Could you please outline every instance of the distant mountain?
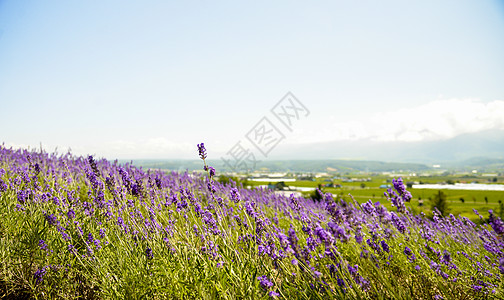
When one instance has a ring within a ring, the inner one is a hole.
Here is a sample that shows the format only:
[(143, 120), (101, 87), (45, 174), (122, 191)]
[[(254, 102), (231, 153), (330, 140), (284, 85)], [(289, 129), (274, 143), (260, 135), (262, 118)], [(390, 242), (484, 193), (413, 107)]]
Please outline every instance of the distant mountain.
[[(265, 160), (258, 163), (255, 169), (249, 171), (286, 172), (314, 172), (349, 173), (357, 172), (361, 171), (366, 172), (420, 172), (435, 169), (430, 165), (415, 163), (393, 162), (370, 161), (362, 160), (329, 160)], [(441, 168), (444, 170), (471, 171), (475, 169), (481, 172), (495, 172), (500, 173), (504, 172), (504, 159), (492, 159), (479, 157), (461, 161), (441, 163)], [(145, 168), (149, 168), (178, 171), (200, 171), (204, 168), (201, 160), (158, 160), (150, 159), (148, 160), (134, 160), (132, 164)], [(224, 172), (233, 171), (220, 160), (210, 160), (206, 163), (216, 168), (218, 172)], [(120, 161), (124, 163), (129, 161)]]
[(481, 157), (475, 157), (470, 159), (461, 161), (453, 162), (448, 162), (443, 165), (443, 168), (450, 169), (454, 169), (464, 171), (478, 170), (481, 172), (489, 172), (504, 173), (504, 159), (500, 159)]
[(203, 170), (203, 163), (200, 159), (196, 160), (175, 160), (167, 159), (169, 160), (159, 159), (136, 159), (134, 160), (119, 160), (120, 163), (131, 163), (136, 166), (140, 166), (144, 168), (159, 169), (177, 171), (181, 171), (190, 170), (188, 171)]
[[(339, 141), (306, 145), (300, 144), (291, 145), (279, 144), (272, 154), (277, 153), (266, 158), (258, 157), (259, 162), (255, 169), (273, 172), (324, 172), (328, 170), (338, 172), (351, 172), (356, 171), (379, 172), (407, 171), (418, 172), (431, 169), (433, 164), (440, 164), (442, 169), (453, 170), (469, 170), (476, 169), (480, 171), (504, 172), (504, 131), (496, 130), (491, 130), (480, 132), (460, 135), (451, 139), (425, 142), (378, 142), (359, 140), (361, 141)], [(147, 168), (154, 168), (180, 171), (189, 170), (202, 170), (203, 164), (201, 160), (151, 160), (134, 160), (133, 164)], [(220, 171), (232, 171), (220, 160), (208, 160), (208, 163)]]
[(462, 161), (477, 157), (483, 157), (493, 159), (504, 159), (504, 130), (490, 130), (476, 133), (463, 134), (450, 139), (437, 141), (419, 142), (379, 142), (363, 140), (355, 141), (339, 141), (306, 145), (301, 144), (285, 146), (279, 145), (278, 152), (285, 153), (289, 153), (285, 159), (301, 157), (304, 159), (317, 159), (326, 158), (339, 159), (343, 158), (348, 159), (353, 159), (417, 163), (428, 164), (435, 164)]
[[(395, 163), (374, 161), (330, 160), (266, 160), (258, 163), (254, 170), (273, 172), (325, 172), (329, 171), (342, 173), (359, 171), (372, 172), (412, 171), (420, 171), (429, 169), (427, 165), (412, 163)], [(200, 160), (134, 160), (132, 164), (146, 168), (150, 168), (183, 171), (187, 170), (192, 171), (199, 171), (203, 169), (203, 162)], [(220, 160), (208, 160), (207, 163), (215, 168), (220, 172), (233, 171)]]

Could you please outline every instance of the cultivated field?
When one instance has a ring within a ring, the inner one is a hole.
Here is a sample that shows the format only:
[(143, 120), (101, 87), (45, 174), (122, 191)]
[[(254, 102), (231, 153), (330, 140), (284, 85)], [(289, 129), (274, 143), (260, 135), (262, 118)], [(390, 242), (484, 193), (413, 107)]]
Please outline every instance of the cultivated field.
[[(349, 199), (349, 193), (358, 203), (364, 203), (370, 200), (374, 202), (378, 201), (388, 209), (392, 209), (392, 205), (384, 195), (386, 188), (380, 188), (380, 185), (391, 185), (391, 178), (387, 176), (370, 176), (371, 181), (361, 182), (344, 182), (341, 180), (329, 180), (335, 184), (341, 184), (342, 188), (324, 187), (328, 183), (327, 178), (322, 178), (311, 181), (303, 180), (305, 181), (285, 182), (285, 186), (300, 187), (311, 187), (316, 188), (320, 186), (324, 192), (331, 193), (338, 196), (338, 198)], [(458, 215), (469, 218), (472, 222), (479, 222), (480, 218), (474, 214), (473, 209), (486, 212), (491, 209), (502, 218), (501, 211), (501, 203), (504, 203), (504, 191), (464, 190), (441, 190), (446, 195), (449, 208), (446, 215), (450, 213), (458, 217)], [(412, 200), (405, 205), (415, 213), (423, 212), (428, 215), (432, 216), (431, 200), (438, 193), (439, 189), (408, 189), (412, 194)], [(430, 176), (414, 178), (425, 183), (434, 183), (450, 181), (459, 181), (462, 179), (469, 179), (452, 176), (440, 176), (438, 177)], [(247, 184), (254, 186), (266, 185), (270, 182), (264, 181), (248, 181)], [(307, 198), (312, 194), (308, 192), (303, 193)], [(481, 178), (475, 177), (468, 180), (482, 180)]]

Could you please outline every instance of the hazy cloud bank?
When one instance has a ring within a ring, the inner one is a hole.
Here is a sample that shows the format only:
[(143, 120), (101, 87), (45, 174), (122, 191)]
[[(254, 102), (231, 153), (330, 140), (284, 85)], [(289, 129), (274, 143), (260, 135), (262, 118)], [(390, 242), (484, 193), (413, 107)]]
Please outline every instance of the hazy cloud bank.
[(306, 130), (296, 133), (291, 142), (299, 141), (305, 143), (345, 140), (364, 140), (389, 142), (393, 141), (414, 142), (440, 140), (452, 138), (461, 134), (493, 129), (504, 130), (504, 101), (500, 100), (489, 102), (484, 102), (474, 99), (449, 99), (432, 101), (416, 107), (397, 109), (386, 107), (389, 111), (376, 113), (364, 118), (348, 122), (339, 122), (335, 118), (330, 126), (326, 124), (319, 124), (321, 129), (314, 129), (311, 135)]

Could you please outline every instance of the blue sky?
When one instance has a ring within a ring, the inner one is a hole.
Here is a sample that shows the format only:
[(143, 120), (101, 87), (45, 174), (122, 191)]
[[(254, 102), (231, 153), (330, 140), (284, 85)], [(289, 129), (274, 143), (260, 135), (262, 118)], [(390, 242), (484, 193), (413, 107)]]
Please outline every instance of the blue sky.
[[(292, 92), (311, 113), (297, 121), (291, 132), (284, 129), (284, 145), (350, 139), (418, 141), (449, 138), (463, 133), (489, 129), (504, 129), (504, 5), (501, 1), (313, 1), (92, 1), (0, 1), (0, 141), (7, 146), (22, 147), (43, 145), (48, 151), (72, 149), (75, 154), (90, 154), (110, 158), (196, 158), (195, 144), (204, 141), (212, 155), (221, 156), (240, 140), (264, 117), (272, 118), (270, 110), (288, 91)], [(269, 157), (281, 158), (285, 153), (272, 150)]]

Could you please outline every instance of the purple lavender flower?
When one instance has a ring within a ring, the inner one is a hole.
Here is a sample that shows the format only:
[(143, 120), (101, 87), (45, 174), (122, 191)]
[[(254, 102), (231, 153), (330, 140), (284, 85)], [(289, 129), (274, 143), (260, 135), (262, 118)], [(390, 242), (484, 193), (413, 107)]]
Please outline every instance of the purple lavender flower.
[(160, 190), (162, 189), (162, 182), (161, 178), (158, 177), (160, 176), (156, 176), (155, 179), (155, 183), (156, 187)]
[(366, 242), (367, 243), (369, 247), (378, 252), (380, 251), (380, 249), (377, 243), (376, 243), (372, 240), (371, 239), (367, 239)]
[(70, 209), (69, 209), (67, 213), (67, 217), (70, 219), (74, 219), (75, 218), (75, 214), (74, 210)]
[(472, 289), (473, 287), (474, 291), (479, 292), (483, 289), (483, 287), (479, 285), (472, 285)]
[(89, 155), (88, 157), (88, 161), (94, 174), (99, 177), (100, 176), (101, 176), (96, 164), (96, 162), (93, 157), (94, 156)]
[(30, 190), (26, 191), (24, 190), (20, 190), (17, 194), (17, 199), (20, 204), (24, 204), (27, 199), (28, 201), (28, 196), (30, 192)]
[(358, 272), (358, 265), (354, 265), (353, 267), (349, 265), (348, 264), (348, 269), (350, 274), (354, 276), (356, 276)]
[(292, 194), (294, 193), (290, 194), (289, 199), (291, 204), (293, 205), (295, 210), (299, 212), (301, 208), (299, 204), (299, 202), (296, 198), (294, 194)]
[(384, 251), (388, 253), (389, 251), (389, 247), (387, 243), (383, 240), (382, 239), (381, 244), (383, 251)]
[(38, 243), (41, 250), (47, 251), (48, 250), (48, 246), (45, 242), (44, 240), (39, 240), (39, 243)]
[(361, 244), (363, 240), (363, 235), (359, 233), (360, 234), (356, 234), (355, 237), (357, 243)]
[(35, 280), (35, 284), (37, 285), (43, 282), (43, 278), (47, 271), (47, 266), (45, 266), (42, 268), (37, 270), (34, 275)]
[(209, 192), (214, 193), (216, 192), (216, 189), (213, 183), (213, 181), (211, 181), (207, 183), (207, 188)]
[[(3, 194), (1, 193), (6, 191), (8, 187), (2, 179), (0, 177), (0, 196)], [(1, 177), (1, 172), (0, 175)]]
[(147, 259), (152, 260), (154, 256), (152, 249), (148, 247), (145, 252)]
[(265, 291), (272, 287), (273, 287), (274, 284), (270, 281), (269, 280), (266, 275), (264, 275), (257, 278), (259, 280), (260, 284), (260, 285)]
[(53, 214), (47, 215), (49, 214), (45, 214), (45, 218), (47, 222), (51, 225), (55, 225), (59, 224), (59, 221), (58, 221), (56, 216)]
[(493, 210), (489, 210), (490, 217), (489, 218), (489, 222), (493, 230), (499, 235), (504, 234), (504, 222), (498, 217), (497, 217), (493, 214)]
[(401, 197), (402, 197), (403, 201), (408, 202), (411, 200), (412, 196), (406, 189), (406, 187), (404, 186), (402, 178), (398, 178), (397, 180), (394, 179), (392, 180), (394, 187)]
[(236, 203), (238, 203), (241, 199), (241, 197), (239, 193), (237, 188), (231, 188), (230, 193), (231, 191), (231, 200)]
[(395, 213), (391, 213), (391, 215), (392, 221), (395, 226), (400, 232), (404, 234), (406, 230), (406, 226), (402, 221)]
[(404, 202), (408, 202), (411, 200), (412, 196), (406, 189), (401, 178), (396, 179), (393, 179), (393, 183), (395, 191), (391, 189), (389, 189), (384, 193), (387, 198), (391, 201), (393, 206), (397, 207), (398, 212), (404, 212), (406, 211), (406, 207), (404, 203)]
[(75, 247), (71, 244), (70, 243), (67, 247), (68, 251), (74, 255), (75, 255), (76, 251)]
[(337, 225), (336, 223), (332, 222), (328, 222), (327, 225), (328, 226), (330, 231), (334, 236), (335, 238), (339, 238), (341, 241), (346, 242), (349, 240), (350, 236), (346, 234), (345, 230), (344, 228)]
[(41, 171), (40, 165), (37, 163), (35, 163), (33, 167), (34, 167), (35, 174), (38, 175)]
[(202, 144), (197, 144), (198, 151), (199, 153), (199, 157), (203, 160), (205, 160), (207, 156), (206, 150), (204, 144), (205, 143), (200, 143)]
[(339, 278), (337, 278), (337, 282), (338, 286), (339, 286), (344, 288), (345, 286), (345, 281), (343, 279)]
[(445, 249), (441, 258), (441, 262), (447, 265), (451, 262), (451, 254), (446, 250)]
[(274, 298), (279, 296), (280, 294), (274, 291), (271, 291), (267, 294), (271, 297)]
[(333, 236), (329, 232), (325, 230), (319, 225), (317, 225), (314, 231), (315, 235), (319, 237), (321, 241), (325, 243), (327, 246), (331, 245), (335, 241)]
[(122, 178), (123, 183), (129, 193), (131, 190), (131, 185), (132, 183), (128, 173), (125, 169), (121, 167), (121, 168), (118, 170)]
[(88, 243), (92, 243), (94, 241), (94, 237), (93, 237), (92, 233), (89, 233), (87, 239)]
[(371, 215), (375, 212), (375, 208), (370, 199), (369, 201), (361, 205), (362, 208), (364, 212)]
[(143, 185), (142, 187), (142, 182), (138, 180), (136, 180), (134, 184), (131, 187), (131, 194), (136, 197), (140, 197), (143, 196), (144, 190)]
[(256, 217), (256, 213), (254, 207), (254, 203), (249, 201), (245, 201), (245, 209), (247, 214), (252, 217)]
[(115, 181), (113, 177), (112, 173), (110, 173), (110, 177), (106, 177), (105, 182), (106, 185), (110, 192), (114, 192)]
[(215, 172), (215, 168), (214, 168), (210, 166), (209, 168), (208, 166), (209, 174), (209, 175), (211, 178), (215, 176), (216, 170)]

